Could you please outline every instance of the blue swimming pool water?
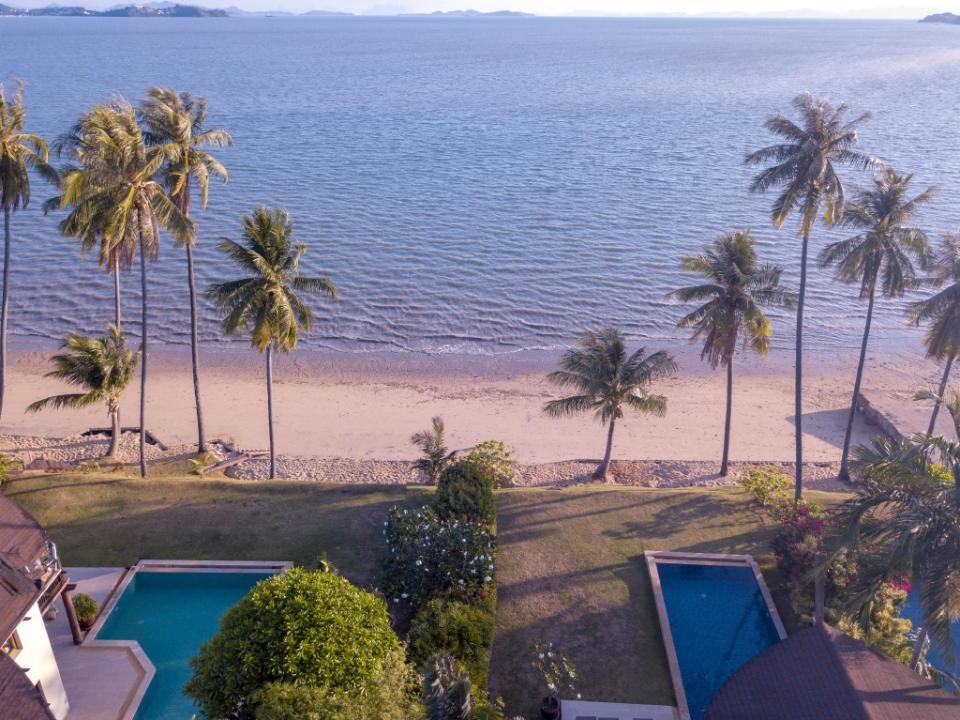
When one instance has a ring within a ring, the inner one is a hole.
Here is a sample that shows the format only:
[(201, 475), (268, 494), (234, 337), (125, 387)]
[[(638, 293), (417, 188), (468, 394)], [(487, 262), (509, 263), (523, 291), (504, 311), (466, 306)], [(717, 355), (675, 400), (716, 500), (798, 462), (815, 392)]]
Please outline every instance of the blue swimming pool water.
[(226, 610), (242, 598), (255, 583), (270, 574), (245, 572), (162, 572), (139, 570), (125, 589), (97, 636), (101, 640), (137, 640), (157, 670), (136, 715), (136, 720), (188, 720), (197, 708), (182, 692), (183, 686), (190, 677), (189, 660), (204, 642), (218, 630), (220, 619)]
[[(927, 657), (931, 664), (955, 676), (960, 678), (960, 657), (953, 664), (947, 661), (937, 644), (933, 643), (929, 649)], [(911, 620), (915, 629), (922, 626), (922, 616), (918, 592), (915, 588), (908, 597), (901, 612), (902, 616)], [(956, 648), (960, 649), (960, 620), (954, 620), (951, 624), (951, 633)]]
[(713, 697), (727, 679), (749, 660), (780, 639), (752, 569), (746, 566), (715, 566), (687, 564), (657, 563), (663, 596), (689, 708), (693, 720), (702, 720)]

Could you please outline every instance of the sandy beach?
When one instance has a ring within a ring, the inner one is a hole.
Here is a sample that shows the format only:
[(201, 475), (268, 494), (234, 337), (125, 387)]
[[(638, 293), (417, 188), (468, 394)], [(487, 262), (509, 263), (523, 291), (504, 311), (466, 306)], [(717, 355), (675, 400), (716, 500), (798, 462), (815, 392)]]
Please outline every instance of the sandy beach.
[[(486, 439), (506, 440), (521, 463), (536, 464), (595, 458), (602, 452), (603, 430), (590, 416), (554, 420), (541, 413), (544, 401), (558, 395), (543, 377), (556, 361), (557, 353), (488, 357), (325, 354), (299, 350), (277, 361), (275, 393), (278, 452), (285, 456), (393, 461), (411, 460), (416, 454), (409, 442), (410, 433), (426, 427), (434, 414), (445, 418), (450, 447), (465, 448)], [(682, 364), (677, 377), (660, 382), (655, 389), (668, 396), (668, 413), (662, 418), (629, 414), (618, 427), (613, 451), (620, 460), (716, 461), (721, 449), (724, 394), (723, 374), (700, 363), (689, 346), (671, 348)], [(790, 353), (779, 352), (761, 361), (744, 358), (736, 373), (732, 459), (740, 461), (788, 461), (793, 459), (793, 372)], [(229, 351), (214, 349), (205, 352), (202, 385), (208, 437), (225, 439), (247, 450), (266, 447), (266, 399), (260, 355), (238, 349)], [(8, 378), (6, 406), (0, 432), (9, 435), (70, 437), (90, 427), (107, 425), (105, 413), (99, 408), (25, 414), (27, 403), (67, 387), (44, 377), (49, 349), (15, 352)], [(838, 461), (856, 354), (847, 357), (810, 355), (807, 372), (804, 413), (805, 453), (809, 462), (830, 463)], [(188, 444), (194, 440), (194, 415), (188, 351), (169, 347), (152, 352), (148, 396), (148, 428), (169, 446)], [(915, 355), (908, 353), (871, 360), (864, 381), (864, 394), (892, 416), (906, 433), (923, 429), (929, 409), (909, 399), (917, 388), (936, 379), (939, 368)], [(123, 425), (137, 425), (138, 386), (134, 383), (124, 398)], [(857, 419), (854, 440), (862, 443), (877, 431)]]

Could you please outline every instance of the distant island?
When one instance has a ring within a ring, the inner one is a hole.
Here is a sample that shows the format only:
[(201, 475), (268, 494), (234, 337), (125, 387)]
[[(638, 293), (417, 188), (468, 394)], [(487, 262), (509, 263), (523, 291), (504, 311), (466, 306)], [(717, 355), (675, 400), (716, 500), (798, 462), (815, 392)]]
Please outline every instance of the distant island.
[(920, 22), (954, 24), (960, 24), (960, 15), (947, 12), (945, 13), (932, 14), (921, 19)]
[(209, 9), (191, 5), (182, 5), (178, 4), (141, 6), (137, 5), (120, 6), (101, 11), (90, 10), (79, 6), (61, 6), (53, 5), (42, 8), (30, 9), (22, 9), (0, 4), (0, 16), (27, 16), (31, 17), (44, 16), (71, 17), (228, 17), (228, 12), (221, 9)]
[(402, 16), (437, 17), (453, 17), (457, 18), (472, 17), (535, 17), (530, 13), (506, 10), (487, 12), (483, 12), (470, 9), (466, 10), (438, 11), (427, 13), (403, 13)]

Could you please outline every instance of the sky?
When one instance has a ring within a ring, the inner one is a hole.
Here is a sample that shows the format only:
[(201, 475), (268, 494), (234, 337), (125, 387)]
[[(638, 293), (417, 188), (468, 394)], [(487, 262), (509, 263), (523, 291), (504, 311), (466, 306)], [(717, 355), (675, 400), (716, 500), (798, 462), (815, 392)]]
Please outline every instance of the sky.
[[(214, 7), (236, 6), (246, 10), (284, 10), (296, 12), (311, 10), (345, 11), (361, 14), (394, 14), (398, 12), (429, 12), (437, 10), (461, 10), (470, 8), (482, 11), (517, 10), (543, 15), (622, 15), (633, 16), (656, 15), (750, 15), (792, 17), (824, 16), (917, 19), (927, 14), (952, 10), (960, 14), (960, 0), (825, 0), (178, 0), (183, 3)], [(80, 4), (97, 9), (120, 4), (145, 4), (150, 0), (59, 0), (59, 4)], [(38, 7), (53, 4), (55, 0), (2, 0), (8, 4), (20, 7)]]

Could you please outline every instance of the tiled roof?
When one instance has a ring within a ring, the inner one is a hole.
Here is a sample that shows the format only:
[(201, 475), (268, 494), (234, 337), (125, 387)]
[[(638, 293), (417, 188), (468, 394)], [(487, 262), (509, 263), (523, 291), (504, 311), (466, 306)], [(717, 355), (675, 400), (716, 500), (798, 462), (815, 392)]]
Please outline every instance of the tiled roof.
[(37, 567), (38, 561), (47, 551), (48, 538), (36, 520), (11, 500), (0, 494), (0, 643), (8, 638), (29, 608), (40, 596), (42, 583)]
[(3, 720), (52, 720), (53, 716), (49, 709), (40, 692), (31, 682), (23, 670), (7, 655), (0, 653), (0, 708)]
[(960, 720), (960, 699), (946, 692), (894, 660), (827, 625), (821, 625), (805, 629), (774, 645), (745, 665), (727, 681), (714, 698), (705, 720), (898, 720)]

